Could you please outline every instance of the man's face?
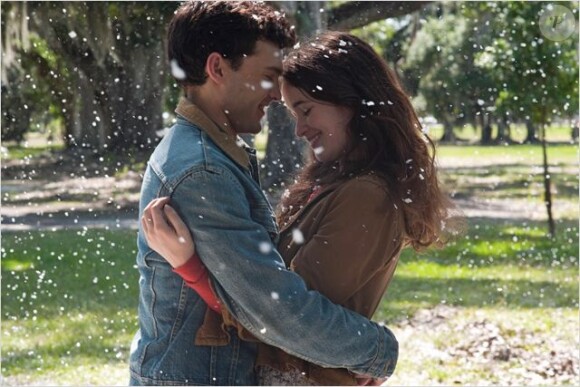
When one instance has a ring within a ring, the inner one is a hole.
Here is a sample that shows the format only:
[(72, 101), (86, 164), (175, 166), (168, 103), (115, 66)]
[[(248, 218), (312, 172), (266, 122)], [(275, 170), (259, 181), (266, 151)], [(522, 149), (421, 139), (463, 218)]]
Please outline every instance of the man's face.
[(276, 45), (265, 41), (257, 41), (254, 54), (244, 58), (242, 64), (238, 70), (229, 72), (229, 76), (225, 91), (223, 108), (229, 123), (237, 134), (246, 133), (257, 134), (261, 129), (260, 121), (264, 114), (266, 108), (271, 101), (280, 99), (280, 92), (279, 77), (282, 71), (282, 52)]

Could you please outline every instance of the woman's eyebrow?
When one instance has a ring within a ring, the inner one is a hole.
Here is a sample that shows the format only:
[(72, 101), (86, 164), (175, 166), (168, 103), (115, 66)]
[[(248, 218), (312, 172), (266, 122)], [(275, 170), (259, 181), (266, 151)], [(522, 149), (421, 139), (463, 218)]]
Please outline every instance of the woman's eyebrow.
[(303, 104), (307, 102), (308, 101), (300, 100), (296, 102), (291, 106), (294, 108), (296, 108)]

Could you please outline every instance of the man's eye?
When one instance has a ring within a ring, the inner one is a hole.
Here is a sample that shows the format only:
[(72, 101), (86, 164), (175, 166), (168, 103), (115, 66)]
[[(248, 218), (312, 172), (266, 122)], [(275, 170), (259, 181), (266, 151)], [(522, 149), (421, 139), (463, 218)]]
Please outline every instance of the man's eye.
[(312, 109), (313, 108), (309, 108), (303, 111), (303, 115), (307, 118), (310, 113)]

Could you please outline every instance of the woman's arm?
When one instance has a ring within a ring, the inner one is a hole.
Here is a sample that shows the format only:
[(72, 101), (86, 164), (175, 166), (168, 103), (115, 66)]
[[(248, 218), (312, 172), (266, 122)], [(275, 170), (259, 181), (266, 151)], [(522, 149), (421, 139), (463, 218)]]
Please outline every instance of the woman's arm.
[(195, 253), (185, 264), (172, 270), (179, 275), (183, 279), (187, 286), (194, 290), (206, 303), (210, 309), (218, 313), (221, 313), (220, 301), (219, 300), (211, 288), (210, 278), (207, 270), (198, 256)]
[(173, 268), (173, 271), (182, 277), (188, 287), (192, 288), (207, 304), (213, 310), (220, 313), (220, 302), (211, 287), (209, 274), (196, 252), (194, 242), (188, 229), (176, 212), (169, 204), (169, 198), (154, 199), (145, 209), (141, 221), (145, 237), (150, 247), (166, 259)]

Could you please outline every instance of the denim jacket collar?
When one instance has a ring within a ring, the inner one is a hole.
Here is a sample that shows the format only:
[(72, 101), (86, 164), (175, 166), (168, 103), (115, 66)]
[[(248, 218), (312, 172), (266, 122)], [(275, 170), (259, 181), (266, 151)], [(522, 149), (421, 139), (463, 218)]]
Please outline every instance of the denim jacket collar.
[(231, 134), (219, 126), (206, 115), (201, 109), (186, 98), (182, 97), (179, 102), (175, 112), (207, 133), (212, 140), (232, 159), (241, 166), (246, 169), (250, 170), (250, 158), (249, 154), (253, 151), (240, 136)]

